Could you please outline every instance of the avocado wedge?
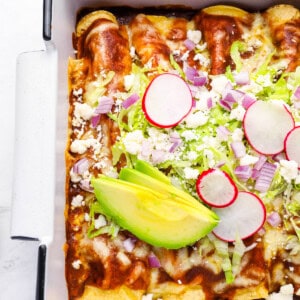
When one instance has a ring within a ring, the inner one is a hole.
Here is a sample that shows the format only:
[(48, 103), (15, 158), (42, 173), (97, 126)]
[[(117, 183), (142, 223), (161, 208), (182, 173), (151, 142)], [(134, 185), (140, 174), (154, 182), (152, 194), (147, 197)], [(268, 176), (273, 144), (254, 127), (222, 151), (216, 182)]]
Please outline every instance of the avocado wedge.
[(194, 198), (190, 195), (182, 190), (181, 190), (170, 184), (171, 183), (167, 184), (160, 180), (154, 178), (135, 169), (125, 167), (121, 170), (119, 176), (120, 179), (140, 185), (162, 193), (168, 193), (172, 195), (176, 195), (177, 197), (176, 199), (184, 204), (185, 204), (197, 209), (204, 209), (210, 212), (207, 208)]
[(140, 185), (100, 175), (100, 177), (92, 179), (91, 183), (94, 189), (96, 197), (103, 209), (105, 215), (109, 216), (116, 224), (129, 231), (142, 240), (154, 246), (163, 247), (170, 249), (177, 249), (192, 244), (210, 232), (218, 223), (218, 218), (213, 212), (206, 208), (202, 211), (185, 204), (177, 200), (178, 196), (167, 193), (161, 193)]
[(139, 171), (149, 176), (167, 184), (171, 184), (170, 179), (163, 173), (158, 169), (150, 164), (146, 162), (141, 160), (137, 160), (135, 164), (135, 170)]

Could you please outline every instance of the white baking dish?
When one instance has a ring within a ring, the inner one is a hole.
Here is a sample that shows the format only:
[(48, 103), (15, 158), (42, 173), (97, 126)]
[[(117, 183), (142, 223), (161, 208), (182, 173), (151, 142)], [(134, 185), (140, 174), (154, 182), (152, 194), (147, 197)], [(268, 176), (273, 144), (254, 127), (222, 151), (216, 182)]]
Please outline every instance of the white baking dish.
[(68, 97), (67, 92), (67, 65), (69, 56), (73, 56), (72, 39), (72, 33), (74, 29), (77, 10), (82, 7), (132, 6), (135, 7), (154, 6), (172, 4), (182, 4), (188, 7), (199, 8), (211, 5), (228, 3), (253, 11), (264, 9), (272, 5), (281, 3), (292, 4), (299, 7), (300, 3), (299, 0), (290, 1), (270, 0), (251, 0), (227, 0), (223, 1), (213, 0), (149, 0), (140, 1), (136, 0), (129, 1), (97, 0), (58, 0), (53, 2), (52, 39), (58, 51), (58, 89), (57, 112), (57, 140), (56, 144), (57, 148), (56, 153), (56, 189), (54, 231), (54, 239), (49, 248), (49, 252), (47, 272), (46, 299), (53, 300), (67, 299), (67, 294), (64, 273), (64, 256), (63, 247), (65, 239), (64, 210), (65, 199), (64, 180), (65, 176), (64, 171), (64, 150), (66, 142), (67, 124)]

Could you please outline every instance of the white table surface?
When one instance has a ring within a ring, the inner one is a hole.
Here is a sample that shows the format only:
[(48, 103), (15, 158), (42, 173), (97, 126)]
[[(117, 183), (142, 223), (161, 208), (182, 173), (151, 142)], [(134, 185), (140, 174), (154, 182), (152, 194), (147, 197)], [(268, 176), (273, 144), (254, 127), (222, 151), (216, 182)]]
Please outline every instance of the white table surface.
[(4, 1), (2, 0), (0, 12), (0, 51), (1, 55), (0, 64), (0, 125), (1, 131), (0, 154), (0, 164), (1, 168), (0, 177), (0, 299), (7, 300), (21, 299), (24, 300), (34, 299), (35, 293), (36, 268), (37, 252), (37, 242), (10, 240), (10, 225), (13, 171), (14, 128), (15, 92), (15, 79), (16, 59), (18, 54), (25, 51), (39, 50), (43, 49), (42, 30), (42, 0), (22, 0)]

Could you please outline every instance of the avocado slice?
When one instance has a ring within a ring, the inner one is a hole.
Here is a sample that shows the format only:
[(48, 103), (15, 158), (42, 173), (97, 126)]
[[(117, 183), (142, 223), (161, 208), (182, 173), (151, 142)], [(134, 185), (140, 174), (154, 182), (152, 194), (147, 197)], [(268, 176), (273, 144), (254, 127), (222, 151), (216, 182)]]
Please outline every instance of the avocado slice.
[(161, 193), (139, 185), (100, 175), (100, 177), (91, 179), (91, 183), (94, 188), (95, 194), (97, 199), (101, 205), (105, 215), (109, 216), (116, 224), (129, 231), (142, 240), (152, 245), (172, 249), (177, 249), (192, 244), (210, 232), (218, 223), (218, 218), (214, 213), (207, 209), (209, 214), (205, 213), (174, 199), (174, 195), (166, 193)]
[(135, 164), (135, 169), (147, 175), (167, 184), (171, 184), (170, 180), (165, 174), (155, 167), (150, 164), (146, 162), (141, 160), (137, 160)]
[[(130, 168), (125, 167), (120, 171), (119, 178), (123, 180), (137, 184), (151, 189), (163, 193), (167, 192), (178, 196), (177, 200), (181, 201), (185, 204), (193, 207), (197, 209), (201, 208), (202, 209), (206, 207), (190, 195), (182, 190), (181, 190), (170, 184), (166, 184), (166, 183), (154, 178), (142, 173), (137, 170)], [(208, 213), (211, 212), (207, 208)]]

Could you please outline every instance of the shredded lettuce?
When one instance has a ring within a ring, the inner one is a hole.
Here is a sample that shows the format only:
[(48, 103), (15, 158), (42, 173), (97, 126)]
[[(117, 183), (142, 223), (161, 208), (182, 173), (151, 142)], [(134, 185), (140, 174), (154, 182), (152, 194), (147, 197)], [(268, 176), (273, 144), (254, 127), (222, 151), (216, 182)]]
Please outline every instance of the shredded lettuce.
[(108, 225), (102, 227), (98, 229), (95, 228), (95, 220), (96, 216), (103, 213), (101, 206), (97, 200), (90, 205), (90, 210), (89, 214), (90, 222), (89, 227), (87, 233), (88, 238), (92, 239), (93, 238), (102, 234), (107, 234), (113, 238), (117, 236), (120, 229), (120, 227), (110, 220), (109, 219)]
[(234, 277), (239, 273), (241, 265), (242, 258), (246, 250), (246, 247), (242, 240), (241, 241), (240, 237), (237, 237), (235, 242), (234, 244), (234, 248), (232, 258), (232, 272)]
[(234, 276), (232, 270), (232, 264), (230, 259), (228, 247), (228, 243), (220, 240), (210, 233), (208, 236), (210, 240), (211, 240), (215, 247), (216, 252), (221, 259), (222, 260), (221, 265), (222, 268), (224, 272), (226, 283), (229, 284), (233, 282), (234, 280)]
[(175, 60), (172, 54), (170, 56), (170, 61), (171, 65), (174, 69), (175, 70), (177, 71), (182, 78), (186, 80), (186, 76), (184, 72), (180, 66)]
[(106, 90), (106, 86), (110, 83), (113, 78), (115, 74), (115, 72), (114, 71), (110, 71), (104, 76), (99, 76), (96, 81), (91, 82), (87, 85), (85, 94), (84, 95), (84, 101), (91, 106), (94, 107), (98, 105), (98, 99), (105, 94)]
[(232, 59), (236, 66), (236, 71), (239, 72), (241, 71), (242, 67), (241, 53), (245, 52), (247, 49), (247, 47), (245, 43), (240, 41), (235, 41), (234, 43), (233, 41), (230, 51), (230, 55)]

